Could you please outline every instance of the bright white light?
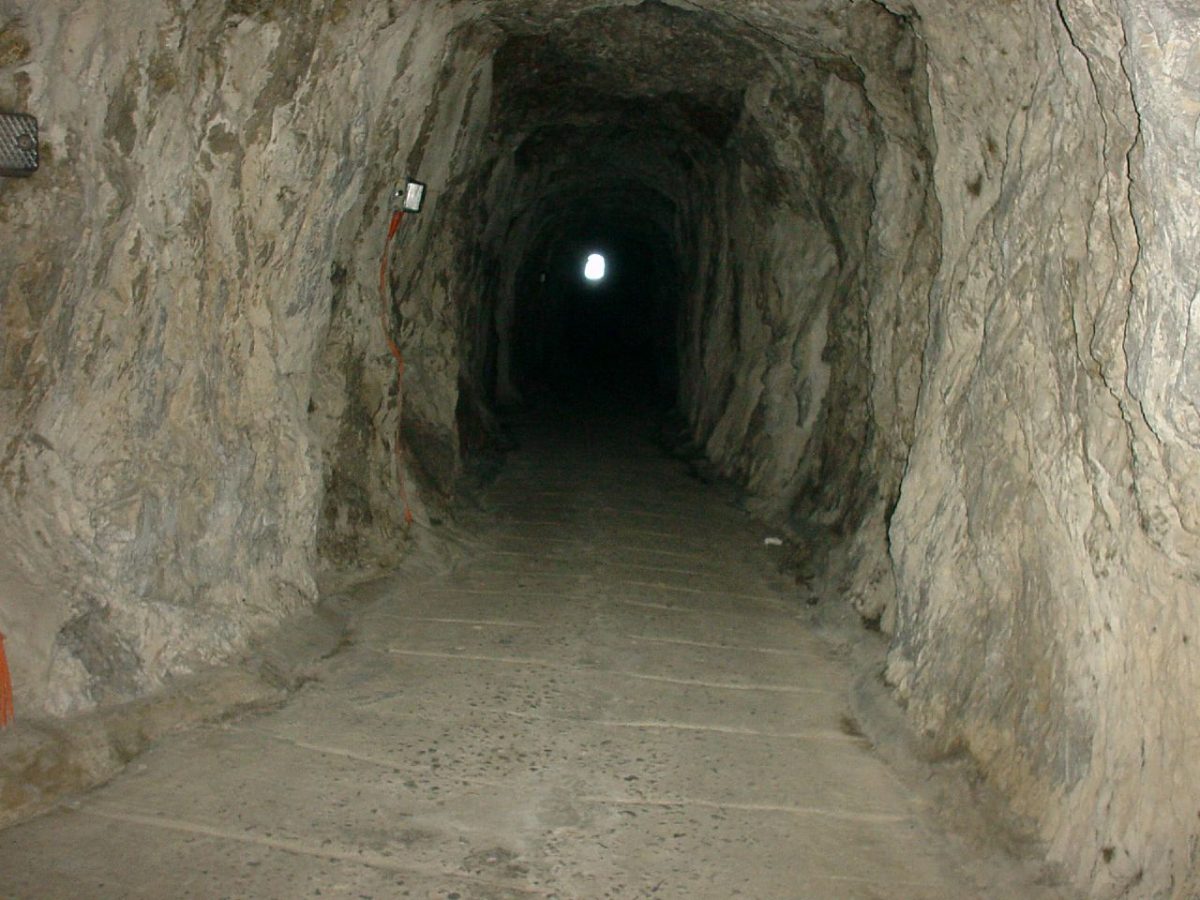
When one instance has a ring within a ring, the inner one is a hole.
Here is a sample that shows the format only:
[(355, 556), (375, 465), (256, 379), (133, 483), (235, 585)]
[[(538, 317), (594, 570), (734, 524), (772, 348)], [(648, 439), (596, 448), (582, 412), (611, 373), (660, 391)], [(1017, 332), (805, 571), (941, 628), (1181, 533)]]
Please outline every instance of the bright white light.
[(606, 261), (604, 256), (598, 253), (594, 253), (588, 256), (584, 270), (584, 276), (587, 280), (595, 282), (604, 279), (606, 272)]

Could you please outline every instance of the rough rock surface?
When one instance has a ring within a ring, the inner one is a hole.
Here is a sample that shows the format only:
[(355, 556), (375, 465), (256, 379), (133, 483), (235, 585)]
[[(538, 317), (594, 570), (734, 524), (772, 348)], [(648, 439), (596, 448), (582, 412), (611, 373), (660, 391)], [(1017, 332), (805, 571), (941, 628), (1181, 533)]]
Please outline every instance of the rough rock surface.
[(269, 3), (203, 3), (183, 8), (82, 4), (26, 4), (4, 27), (34, 49), (4, 71), (4, 104), (32, 109), (43, 118), (46, 164), (35, 178), (3, 184), (5, 231), (3, 366), (4, 415), (4, 621), (23, 708), (62, 713), (130, 696), (239, 648), (249, 634), (313, 601), (318, 529), (332, 554), (366, 525), (383, 536), (400, 521), (388, 444), (394, 439), (395, 371), (380, 333), (375, 269), (386, 229), (388, 191), (405, 164), (396, 136), (427, 129), (453, 17), (435, 4), (409, 5), (398, 11), (339, 3), (288, 5), (286, 15)]
[[(1186, 420), (1196, 409), (1184, 312), (1194, 300), (1198, 144), (1193, 136), (1165, 136), (1196, 116), (1179, 94), (1189, 76), (1195, 86), (1200, 15), (1185, 4), (1063, 2), (1055, 9), (1019, 5), (951, 14), (916, 4), (930, 61), (930, 99), (937, 149), (934, 180), (943, 215), (940, 267), (931, 292), (931, 323), (913, 451), (889, 534), (900, 600), (891, 670), (915, 717), (944, 747), (963, 746), (1043, 829), (1057, 855), (1100, 894), (1188, 896), (1195, 892), (1200, 796), (1197, 743), (1196, 532), (1192, 522), (1197, 442)], [(986, 71), (986, 90), (963, 76)]]
[[(1100, 897), (1200, 892), (1200, 715), (1197, 501), (1200, 497), (1200, 381), (1192, 332), (1200, 248), (1200, 12), (1183, 0), (1022, 0), (1001, 4), (912, 0), (756, 0), (415, 2), (214, 0), (169, 5), (11, 0), (0, 11), (0, 103), (41, 117), (46, 165), (34, 179), (0, 183), (0, 430), (0, 611), (22, 709), (61, 714), (137, 695), (241, 647), (249, 636), (312, 602), (321, 566), (389, 562), (428, 532), (426, 505), (453, 494), (466, 454), (494, 439), (493, 404), (517, 401), (573, 323), (556, 262), (601, 230), (648, 257), (646, 314), (631, 326), (653, 332), (659, 386), (675, 393), (696, 445), (751, 493), (757, 509), (819, 539), (830, 584), (895, 637), (888, 672), (912, 718), (941, 753), (965, 751), (1046, 837), (1051, 853)], [(404, 224), (393, 252), (388, 321), (408, 361), (402, 385), (381, 333), (378, 275), (392, 187), (410, 173), (430, 184), (428, 208)], [(404, 528), (401, 478), (418, 524)]]

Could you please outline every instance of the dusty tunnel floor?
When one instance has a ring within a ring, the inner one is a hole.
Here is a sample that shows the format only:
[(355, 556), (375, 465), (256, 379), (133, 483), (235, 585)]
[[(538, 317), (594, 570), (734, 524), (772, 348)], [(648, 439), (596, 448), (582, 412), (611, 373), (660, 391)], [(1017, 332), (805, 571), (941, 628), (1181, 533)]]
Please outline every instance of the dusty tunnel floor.
[(520, 444), (488, 491), (463, 565), (423, 584), (389, 579), (355, 621), (354, 640), (284, 707), (176, 735), (141, 756), (113, 783), (48, 815), (0, 834), (0, 865), (6, 897), (545, 897), (956, 898), (967, 896), (1052, 896), (1030, 885), (997, 889), (988, 866), (950, 846), (928, 810), (848, 724), (847, 697), (852, 675), (843, 653), (814, 631), (793, 591), (789, 597), (756, 525), (721, 490), (702, 484), (638, 434), (636, 423), (613, 414), (591, 421), (561, 416), (524, 425)]

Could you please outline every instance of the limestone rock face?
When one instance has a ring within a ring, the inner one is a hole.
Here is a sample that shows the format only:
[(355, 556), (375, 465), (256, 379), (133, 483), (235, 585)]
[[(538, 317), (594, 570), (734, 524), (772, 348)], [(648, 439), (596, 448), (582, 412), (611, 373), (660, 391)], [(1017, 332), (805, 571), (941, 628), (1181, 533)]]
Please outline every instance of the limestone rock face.
[(42, 120), (45, 164), (35, 178), (0, 185), (4, 223), (2, 383), (4, 393), (0, 579), (6, 590), (2, 618), (23, 709), (63, 713), (142, 692), (170, 676), (234, 653), (251, 634), (313, 600), (318, 530), (335, 556), (355, 526), (399, 533), (400, 507), (389, 451), (395, 436), (396, 378), (380, 327), (377, 269), (388, 222), (388, 192), (404, 175), (408, 148), (424, 130), (430, 167), (441, 174), (449, 167), (447, 143), (462, 132), (460, 121), (433, 123), (432, 98), (446, 79), (441, 64), (456, 18), (447, 4), (409, 4), (396, 14), (374, 4), (198, 3), (181, 7), (84, 3), (23, 3), (2, 22), (7, 42), (33, 48), (0, 70), (0, 105), (31, 109)]
[[(1200, 297), (1200, 11), (1184, 0), (1021, 0), (1000, 4), (922, 0), (398, 0), (204, 0), (183, 4), (12, 1), (0, 15), (0, 105), (40, 116), (45, 166), (33, 179), (0, 182), (0, 611), (22, 708), (60, 714), (145, 693), (173, 675), (238, 652), (248, 637), (315, 599), (314, 575), (327, 566), (387, 564), (428, 533), (426, 509), (453, 494), (466, 456), (495, 437), (494, 406), (519, 402), (537, 372), (553, 368), (572, 315), (562, 261), (600, 230), (641, 260), (645, 300), (622, 326), (651, 349), (653, 388), (673, 397), (697, 447), (748, 491), (755, 511), (818, 538), (832, 586), (894, 638), (887, 671), (914, 722), (940, 751), (964, 750), (1045, 836), (1051, 854), (1096, 896), (1189, 896), (1200, 868), (1200, 605), (1200, 368), (1191, 317)], [(429, 184), (427, 206), (385, 247), (391, 190), (409, 174)], [(403, 379), (383, 337), (386, 327), (405, 356)]]
[(889, 535), (900, 601), (890, 672), (915, 717), (944, 747), (965, 746), (1024, 811), (1040, 821), (1056, 855), (1100, 895), (1194, 892), (1200, 807), (1196, 704), (1196, 533), (1190, 524), (1197, 445), (1181, 410), (1194, 407), (1185, 319), (1194, 291), (1197, 178), (1195, 136), (1164, 138), (1186, 115), (1178, 89), (1196, 75), (1198, 14), (1182, 5), (1072, 2), (1053, 11), (1019, 5), (951, 14), (943, 5), (914, 4), (929, 55), (930, 101), (936, 145), (935, 186), (943, 217), (940, 266), (930, 294), (931, 314), (913, 448)]

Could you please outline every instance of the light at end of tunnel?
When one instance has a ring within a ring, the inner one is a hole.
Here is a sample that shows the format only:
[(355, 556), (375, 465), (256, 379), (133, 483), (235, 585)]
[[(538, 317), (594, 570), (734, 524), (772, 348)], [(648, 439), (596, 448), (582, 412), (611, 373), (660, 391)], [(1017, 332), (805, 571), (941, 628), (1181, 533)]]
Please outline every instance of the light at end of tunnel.
[(584, 270), (584, 276), (588, 281), (597, 282), (603, 279), (606, 273), (606, 259), (602, 254), (596, 253), (588, 255)]

